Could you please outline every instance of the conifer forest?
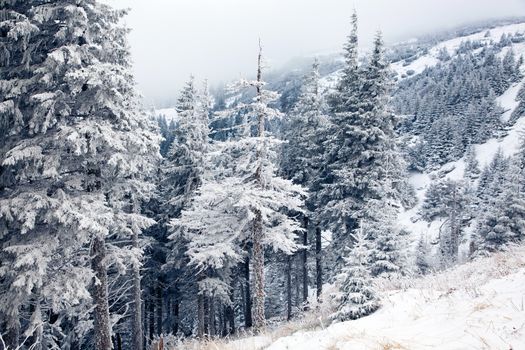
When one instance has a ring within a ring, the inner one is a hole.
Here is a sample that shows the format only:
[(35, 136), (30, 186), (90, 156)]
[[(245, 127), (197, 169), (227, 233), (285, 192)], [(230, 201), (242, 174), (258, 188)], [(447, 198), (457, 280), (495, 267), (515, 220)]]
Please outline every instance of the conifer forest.
[[(229, 67), (243, 66), (246, 53), (250, 72), (209, 79), (196, 70), (173, 82), (163, 101), (150, 104), (135, 73), (134, 26), (128, 11), (109, 0), (0, 0), (0, 350), (27, 350), (324, 349), (419, 349), (525, 349), (525, 63), (525, 4), (522, 13), (465, 21), (393, 40), (387, 24), (371, 33), (368, 19), (389, 1), (357, 2), (344, 15), (336, 51), (305, 54), (290, 63), (270, 66), (273, 41), (257, 35)], [(216, 52), (210, 47), (206, 58), (199, 58), (203, 71), (231, 69), (213, 63)], [(197, 26), (184, 30), (185, 41), (200, 45), (192, 35), (200, 30)], [(151, 1), (151, 6), (184, 6), (169, 2)], [(279, 7), (263, 3), (280, 19)], [(150, 65), (163, 62), (153, 54)], [(182, 49), (173, 55), (191, 55)], [(308, 43), (308, 35), (295, 40)], [(304, 2), (325, 6), (318, 0)]]

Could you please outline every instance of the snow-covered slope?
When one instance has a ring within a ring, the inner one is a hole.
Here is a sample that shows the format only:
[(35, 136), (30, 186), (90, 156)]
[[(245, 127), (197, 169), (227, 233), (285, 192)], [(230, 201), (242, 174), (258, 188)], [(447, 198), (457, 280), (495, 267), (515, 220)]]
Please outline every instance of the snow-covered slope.
[(384, 307), (374, 314), (358, 320), (336, 324), (321, 330), (309, 332), (302, 332), (276, 340), (267, 349), (271, 350), (292, 349), (310, 350), (335, 349), (359, 350), (363, 349), (409, 349), (413, 350), (436, 349), (450, 350), (511, 349), (525, 349), (525, 249), (517, 248), (509, 252), (500, 254), (463, 265), (444, 273), (415, 281), (408, 289), (387, 292), (383, 299)]
[[(413, 238), (424, 237), (430, 242), (436, 240), (443, 223), (443, 219), (438, 219), (430, 223), (418, 218), (418, 212), (426, 191), (431, 183), (437, 179), (461, 180), (464, 176), (465, 165), (464, 158), (445, 164), (441, 168), (429, 173), (415, 173), (411, 175), (410, 180), (415, 189), (419, 204), (410, 210), (400, 213), (399, 223), (403, 228), (412, 233)], [(489, 164), (500, 147), (505, 156), (514, 155), (519, 149), (525, 130), (525, 117), (521, 117), (509, 126), (505, 136), (498, 138), (492, 138), (482, 144), (473, 145), (475, 149), (477, 159), (481, 168)], [(446, 47), (452, 54), (464, 40), (497, 41), (504, 34), (525, 33), (525, 23), (516, 24), (498, 27), (491, 29), (488, 37), (486, 30), (478, 33), (449, 40), (441, 43), (429, 50), (429, 54), (419, 60), (414, 61), (410, 66), (404, 67), (398, 65), (393, 67), (399, 72), (406, 68), (417, 70), (423, 62), (428, 63), (433, 60), (441, 48)], [(514, 84), (498, 98), (497, 102), (505, 111), (501, 117), (502, 122), (508, 122), (513, 112), (518, 107), (517, 94), (525, 82), (524, 78), (521, 82)], [(524, 43), (517, 43), (505, 49), (513, 49), (516, 55), (525, 55), (525, 47)], [(468, 243), (465, 241), (459, 255), (466, 257)], [(525, 67), (522, 67), (522, 72), (525, 73)]]
[(257, 349), (280, 350), (292, 349), (303, 350), (374, 350), (378, 349), (443, 350), (511, 350), (525, 349), (525, 247), (514, 247), (507, 251), (471, 262), (441, 273), (414, 280), (400, 281), (396, 287), (384, 288), (382, 301), (383, 307), (376, 313), (358, 320), (339, 323), (323, 327), (320, 321), (321, 326), (312, 331), (297, 331), (285, 336), (280, 335), (288, 333), (285, 327), (259, 336), (245, 338), (229, 342), (210, 343), (208, 348), (228, 350), (253, 350)]
[[(446, 49), (450, 55), (454, 55), (462, 43), (468, 41), (478, 41), (483, 44), (493, 42), (498, 42), (503, 34), (525, 34), (525, 23), (516, 23), (514, 24), (498, 26), (489, 30), (486, 29), (470, 35), (461, 36), (448, 40), (443, 41), (430, 48), (426, 54), (422, 55), (408, 64), (406, 64), (403, 60), (396, 62), (391, 65), (392, 70), (402, 79), (407, 77), (416, 75), (421, 73), (428, 67), (432, 67), (436, 65), (441, 61), (438, 58), (441, 50)], [(321, 78), (320, 82), (322, 87), (328, 90), (335, 86), (341, 75), (341, 71), (338, 70)], [(525, 54), (525, 43), (516, 43), (511, 46), (517, 55)], [(502, 56), (511, 48), (509, 46), (502, 49), (499, 55)]]
[[(431, 241), (439, 235), (439, 230), (442, 224), (442, 220), (436, 220), (430, 223), (418, 218), (417, 212), (418, 212), (426, 191), (431, 183), (437, 179), (461, 180), (464, 175), (465, 163), (463, 158), (456, 161), (445, 164), (440, 169), (427, 173), (413, 173), (410, 178), (410, 182), (415, 189), (418, 200), (418, 205), (410, 210), (400, 213), (399, 220), (400, 225), (416, 237), (421, 235)], [(509, 128), (505, 136), (500, 138), (493, 138), (482, 144), (474, 145), (477, 159), (479, 163), (480, 167), (485, 167), (491, 161), (500, 147), (504, 155), (509, 156), (513, 155), (518, 151), (525, 129), (525, 117), (521, 117)], [(525, 79), (520, 82), (510, 87), (503, 95), (498, 98), (499, 103), (505, 112), (501, 118), (507, 120), (518, 105), (516, 99), (518, 92), (521, 87), (525, 83)]]
[[(459, 37), (439, 43), (429, 50), (428, 54), (422, 56), (407, 65), (403, 65), (402, 61), (394, 63), (392, 66), (393, 70), (397, 72), (401, 76), (407, 75), (407, 71), (412, 71), (412, 74), (419, 74), (427, 67), (431, 67), (437, 64), (439, 61), (438, 57), (439, 53), (442, 49), (446, 49), (452, 56), (460, 46), (462, 42), (469, 41), (478, 41), (482, 43), (489, 43), (492, 41), (497, 42), (503, 34), (508, 34), (525, 33), (525, 23), (519, 23), (517, 24), (507, 25), (494, 28), (488, 30), (484, 30), (474, 34)], [(516, 50), (523, 49), (521, 45), (514, 45)]]

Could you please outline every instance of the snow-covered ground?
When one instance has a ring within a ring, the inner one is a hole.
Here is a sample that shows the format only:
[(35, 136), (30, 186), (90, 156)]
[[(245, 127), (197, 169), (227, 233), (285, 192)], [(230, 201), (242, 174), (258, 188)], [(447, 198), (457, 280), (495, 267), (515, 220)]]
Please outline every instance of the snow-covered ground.
[(525, 349), (525, 247), (512, 247), (507, 251), (461, 265), (447, 271), (417, 279), (400, 281), (382, 288), (382, 308), (374, 314), (357, 320), (329, 325), (326, 321), (319, 321), (315, 330), (298, 330), (288, 325), (284, 325), (265, 334), (231, 341), (221, 341), (198, 345), (191, 349), (244, 350), (285, 350), (289, 349), (306, 350), (357, 350), (398, 349), (423, 350), (431, 349), (448, 350), (514, 350)]
[(266, 348), (270, 350), (295, 349), (308, 350), (333, 349), (362, 350), (366, 349), (442, 349), (447, 350), (516, 349), (525, 349), (525, 248), (516, 248), (512, 252), (504, 253), (463, 265), (444, 273), (417, 280), (408, 289), (389, 291), (383, 297), (383, 307), (373, 315), (358, 320), (335, 324), (325, 329), (308, 332), (302, 332), (276, 340)]

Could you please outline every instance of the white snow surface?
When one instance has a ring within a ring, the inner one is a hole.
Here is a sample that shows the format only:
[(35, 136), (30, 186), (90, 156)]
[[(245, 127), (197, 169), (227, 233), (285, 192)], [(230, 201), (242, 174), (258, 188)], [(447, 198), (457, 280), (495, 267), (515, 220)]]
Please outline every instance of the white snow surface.
[(300, 330), (283, 337), (277, 332), (237, 340), (210, 348), (234, 350), (240, 349), (249, 350), (261, 349), (276, 350), (294, 349), (301, 350), (357, 350), (398, 349), (423, 350), (433, 349), (448, 350), (474, 350), (491, 349), (512, 350), (525, 349), (525, 247), (515, 247), (487, 258), (482, 258), (440, 273), (413, 280), (396, 281), (382, 290), (382, 306), (380, 310), (369, 316), (357, 320), (334, 324), (311, 331)]
[(523, 84), (523, 81), (513, 85), (502, 95), (496, 99), (497, 102), (505, 111), (501, 117), (501, 122), (508, 122), (510, 118), (512, 113), (518, 105), (519, 103), (516, 98), (519, 91)]

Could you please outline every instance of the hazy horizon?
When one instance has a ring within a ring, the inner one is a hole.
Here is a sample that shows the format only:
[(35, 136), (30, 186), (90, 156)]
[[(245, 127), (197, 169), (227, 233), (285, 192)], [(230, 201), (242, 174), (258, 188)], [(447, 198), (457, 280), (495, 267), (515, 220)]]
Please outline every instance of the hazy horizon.
[(254, 69), (259, 36), (263, 42), (265, 56), (271, 68), (278, 68), (294, 58), (314, 54), (340, 51), (349, 30), (349, 19), (354, 7), (358, 13), (360, 24), (359, 34), (362, 46), (368, 46), (376, 30), (381, 30), (387, 42), (391, 43), (439, 31), (452, 29), (461, 25), (492, 19), (525, 15), (525, 0), (503, 0), (496, 3), (492, 0), (466, 0), (458, 4), (451, 0), (427, 0), (424, 4), (417, 0), (360, 0), (354, 1), (326, 0), (288, 0), (284, 3), (274, 0), (266, 0), (263, 5), (251, 0), (151, 0), (147, 1), (131, 0), (103, 0), (113, 6), (128, 7), (132, 10), (124, 22), (131, 28), (130, 41), (136, 79), (147, 105), (163, 106), (168, 101), (174, 99), (183, 83), (193, 74), (198, 79), (208, 78), (212, 85), (241, 76), (251, 76)]

